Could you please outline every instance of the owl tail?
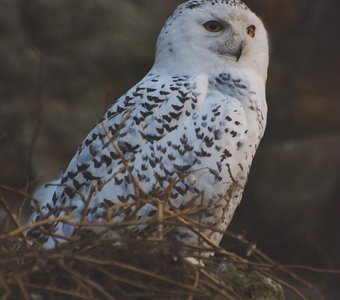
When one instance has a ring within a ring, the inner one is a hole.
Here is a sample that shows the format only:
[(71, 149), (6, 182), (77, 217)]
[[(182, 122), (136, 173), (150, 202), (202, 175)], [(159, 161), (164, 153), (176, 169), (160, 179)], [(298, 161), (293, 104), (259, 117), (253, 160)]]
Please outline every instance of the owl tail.
[[(48, 207), (52, 207), (54, 206), (52, 201), (54, 193), (61, 182), (61, 179), (57, 179), (41, 186), (35, 191), (31, 200), (31, 206), (35, 209), (31, 216), (28, 222), (30, 224), (37, 222), (43, 218), (48, 216), (49, 211)], [(45, 239), (42, 234), (38, 227), (34, 229), (30, 230), (26, 233), (27, 235), (35, 238), (36, 240), (43, 239), (44, 248), (52, 248), (55, 246), (55, 242), (51, 238)]]
[(31, 222), (35, 221), (34, 217), (38, 214), (43, 216), (47, 214), (48, 209), (47, 208), (48, 204), (52, 206), (54, 206), (52, 202), (52, 199), (55, 192), (57, 188), (60, 184), (61, 183), (61, 179), (57, 179), (41, 186), (35, 191), (33, 195), (33, 199), (31, 201), (31, 205), (33, 206), (35, 213), (32, 214), (31, 218)]

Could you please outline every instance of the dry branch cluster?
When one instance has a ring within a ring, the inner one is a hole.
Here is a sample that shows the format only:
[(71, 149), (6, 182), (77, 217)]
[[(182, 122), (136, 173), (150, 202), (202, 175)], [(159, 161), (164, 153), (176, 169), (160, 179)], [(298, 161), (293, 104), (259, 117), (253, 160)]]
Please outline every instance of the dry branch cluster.
[[(76, 228), (75, 235), (54, 249), (32, 247), (26, 234), (27, 230), (58, 222), (71, 223), (71, 216), (54, 219), (46, 219), (32, 224), (22, 225), (18, 216), (13, 215), (5, 198), (1, 195), (0, 202), (9, 219), (11, 229), (0, 233), (0, 295), (2, 299), (152, 299), (284, 299), (282, 286), (292, 290), (300, 299), (306, 299), (296, 288), (280, 278), (289, 276), (298, 282), (307, 285), (302, 279), (288, 268), (277, 264), (241, 236), (226, 233), (232, 245), (239, 244), (246, 250), (248, 258), (244, 258), (211, 242), (188, 217), (192, 212), (176, 213), (163, 209), (163, 213), (144, 221), (148, 226), (156, 228), (156, 235), (126, 235), (118, 239), (116, 234), (109, 234), (137, 224), (129, 222), (119, 224), (101, 223), (100, 227), (108, 229), (97, 233), (88, 229), (88, 224), (79, 222), (73, 224)], [(198, 238), (204, 241), (201, 245), (189, 246), (169, 238), (164, 232), (164, 228), (177, 226), (186, 227), (197, 234)], [(0, 186), (1, 190), (19, 194), (28, 199), (27, 193)], [(215, 254), (215, 258), (208, 258), (203, 254), (212, 250)], [(192, 264), (188, 256), (196, 259), (197, 264)]]
[[(23, 246), (18, 244), (21, 233), (16, 230), (1, 235), (0, 278), (0, 291), (1, 299), (258, 299), (260, 294), (266, 294), (269, 299), (279, 299), (282, 295), (282, 290), (259, 273), (256, 269), (265, 270), (263, 266), (249, 265), (242, 259), (222, 249), (216, 249), (219, 253), (219, 258), (212, 260), (199, 257), (198, 251), (182, 244), (168, 241), (164, 239), (152, 240), (144, 238), (128, 238), (118, 241), (112, 238), (104, 239), (91, 232), (84, 232), (81, 239), (62, 244), (56, 249), (47, 250)], [(195, 253), (197, 260), (201, 259), (204, 265), (193, 265), (184, 257), (188, 252)]]

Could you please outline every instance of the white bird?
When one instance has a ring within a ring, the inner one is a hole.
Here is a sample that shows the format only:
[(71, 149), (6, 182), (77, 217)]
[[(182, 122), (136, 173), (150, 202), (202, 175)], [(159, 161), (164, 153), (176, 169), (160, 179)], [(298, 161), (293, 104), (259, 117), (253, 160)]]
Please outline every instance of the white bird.
[[(131, 220), (140, 221), (157, 216), (161, 205), (168, 212), (193, 212), (184, 219), (193, 223), (195, 229), (183, 226), (170, 228), (171, 235), (187, 244), (197, 244), (200, 238), (197, 234), (198, 228), (205, 237), (218, 245), (240, 202), (252, 161), (266, 126), (267, 107), (265, 97), (268, 62), (268, 43), (266, 31), (260, 19), (240, 0), (191, 0), (179, 6), (165, 24), (158, 38), (155, 62), (148, 74), (136, 85), (114, 103), (102, 120), (87, 136), (61, 178), (42, 187), (36, 195), (41, 201), (31, 218), (31, 222), (73, 214), (73, 221), (118, 223)], [(62, 239), (44, 234), (46, 227), (42, 226), (29, 231), (28, 236), (47, 247), (55, 247)], [(63, 222), (55, 222), (47, 228), (57, 235), (72, 236), (75, 227)], [(133, 226), (132, 231), (145, 232), (147, 226)]]

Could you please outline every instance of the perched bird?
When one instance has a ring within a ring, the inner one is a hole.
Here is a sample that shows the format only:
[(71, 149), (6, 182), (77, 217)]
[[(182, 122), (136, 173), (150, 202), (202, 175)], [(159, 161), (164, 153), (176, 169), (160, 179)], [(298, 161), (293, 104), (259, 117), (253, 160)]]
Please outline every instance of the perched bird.
[[(136, 223), (127, 228), (136, 233), (148, 232), (148, 225), (137, 224), (145, 220), (157, 217), (161, 209), (167, 212), (182, 215), (183, 226), (168, 227), (166, 233), (185, 243), (194, 244), (199, 241), (198, 231), (213, 243), (218, 244), (240, 202), (252, 161), (266, 126), (267, 107), (265, 96), (268, 62), (268, 43), (266, 31), (260, 19), (240, 0), (191, 0), (180, 5), (166, 23), (159, 35), (154, 65), (146, 76), (114, 103), (94, 129), (86, 137), (61, 178), (42, 187), (35, 196), (41, 202), (36, 204), (36, 209), (31, 218), (31, 222), (71, 215), (74, 222), (118, 224), (127, 221)], [(54, 247), (63, 240), (58, 236), (73, 236), (75, 226), (61, 221), (32, 229), (27, 235), (46, 247)], [(46, 235), (46, 231), (54, 232), (55, 236)], [(185, 226), (185, 219), (192, 226)]]

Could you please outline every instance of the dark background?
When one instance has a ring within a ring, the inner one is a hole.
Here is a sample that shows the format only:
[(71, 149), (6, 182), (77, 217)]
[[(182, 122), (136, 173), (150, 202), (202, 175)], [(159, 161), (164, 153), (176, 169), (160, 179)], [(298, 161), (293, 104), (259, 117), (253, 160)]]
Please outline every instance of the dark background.
[[(166, 19), (181, 1), (157, 0), (0, 0), (0, 183), (20, 189), (25, 187), (27, 182), (33, 182), (32, 188), (38, 183), (54, 178), (66, 167), (82, 140), (109, 104), (141, 79), (152, 65), (157, 35)], [(269, 118), (266, 134), (255, 159), (244, 198), (230, 229), (237, 232), (242, 232), (261, 249), (282, 263), (311, 265), (323, 268), (340, 268), (340, 99), (338, 92), (340, 85), (340, 48), (340, 28), (339, 24), (340, 0), (247, 0), (247, 4), (262, 18), (269, 32), (271, 44), (271, 58), (267, 91)], [(340, 299), (339, 276), (314, 275), (310, 279), (325, 299)], [(10, 198), (14, 208), (16, 199)]]

